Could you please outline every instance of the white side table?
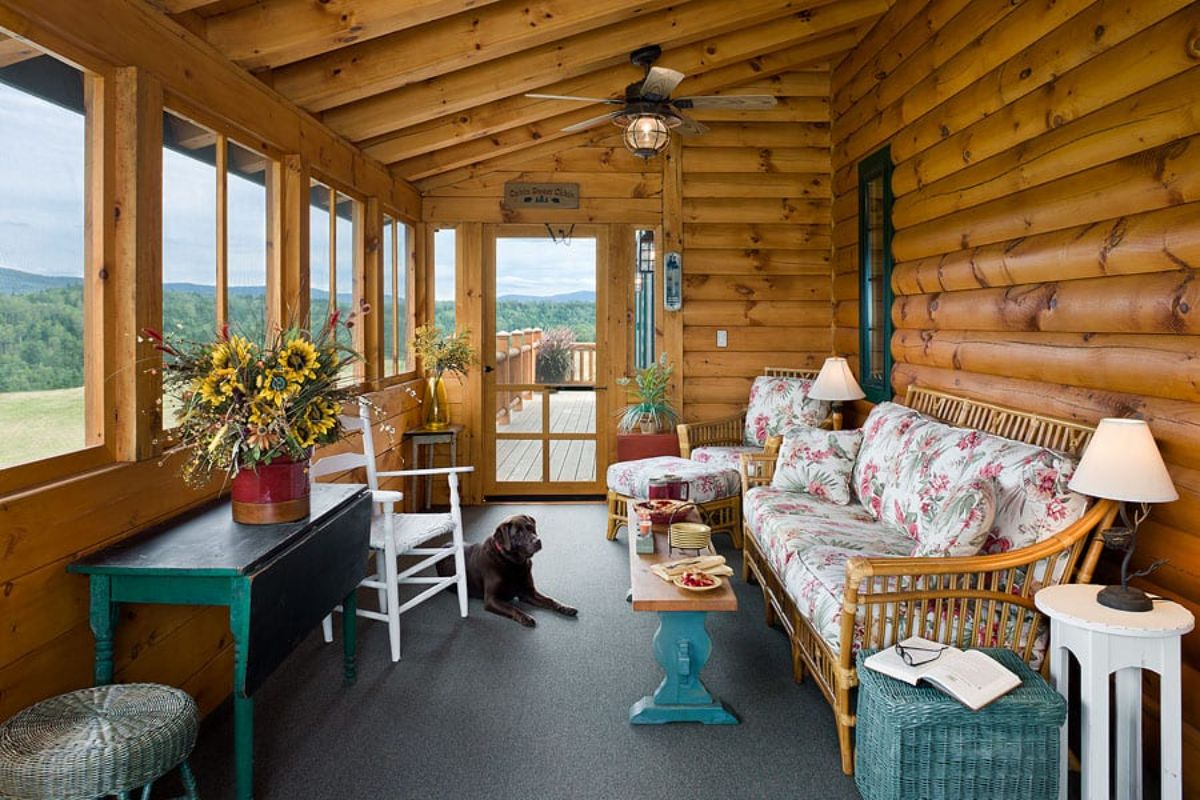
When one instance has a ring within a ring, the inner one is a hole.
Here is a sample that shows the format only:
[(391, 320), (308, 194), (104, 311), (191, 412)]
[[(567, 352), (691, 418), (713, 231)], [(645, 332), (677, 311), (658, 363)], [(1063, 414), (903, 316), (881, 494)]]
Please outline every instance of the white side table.
[[(1142, 798), (1141, 767), (1142, 668), (1152, 670), (1161, 676), (1161, 796), (1164, 800), (1182, 797), (1181, 658), (1181, 636), (1194, 628), (1194, 617), (1185, 608), (1171, 601), (1157, 601), (1151, 612), (1126, 612), (1102, 606), (1095, 600), (1101, 586), (1090, 584), (1071, 584), (1048, 587), (1035, 594), (1036, 607), (1051, 618), (1050, 663), (1051, 679), (1059, 693), (1068, 698), (1069, 653), (1074, 654), (1080, 663), (1082, 798), (1108, 798), (1110, 713), (1109, 708), (1109, 674), (1116, 673), (1116, 750), (1117, 754), (1116, 793), (1118, 800)], [(1067, 723), (1063, 724), (1060, 753), (1060, 799), (1067, 797)]]

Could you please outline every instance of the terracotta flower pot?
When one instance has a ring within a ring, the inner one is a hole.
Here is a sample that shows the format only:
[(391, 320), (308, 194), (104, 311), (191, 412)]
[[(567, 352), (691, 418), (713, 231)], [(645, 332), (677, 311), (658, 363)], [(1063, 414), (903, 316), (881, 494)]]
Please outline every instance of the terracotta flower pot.
[(231, 486), (233, 521), (243, 524), (258, 525), (273, 524), (296, 521), (308, 516), (310, 508), (310, 489), (308, 471), (309, 458), (298, 459), (276, 458), (269, 464), (260, 464), (255, 468), (242, 468), (233, 479)]

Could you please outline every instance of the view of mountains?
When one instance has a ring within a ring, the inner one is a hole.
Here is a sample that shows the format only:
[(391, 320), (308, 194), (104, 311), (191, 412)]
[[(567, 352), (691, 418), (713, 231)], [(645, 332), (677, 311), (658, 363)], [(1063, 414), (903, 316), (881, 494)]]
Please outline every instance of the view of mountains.
[[(69, 276), (42, 275), (8, 268), (0, 267), (0, 294), (17, 295), (42, 291), (48, 289), (81, 285), (81, 278)], [(497, 302), (518, 303), (535, 303), (540, 302), (559, 303), (580, 302), (595, 303), (595, 291), (581, 290), (544, 296), (524, 294), (505, 294), (497, 297)], [(185, 282), (172, 282), (164, 285), (164, 292), (185, 292), (203, 294), (212, 294), (215, 287)], [(236, 295), (262, 295), (265, 287), (257, 286), (230, 286), (229, 293)], [(314, 290), (313, 297), (324, 298), (329, 294), (320, 290)], [(349, 300), (349, 295), (340, 295), (338, 299)]]

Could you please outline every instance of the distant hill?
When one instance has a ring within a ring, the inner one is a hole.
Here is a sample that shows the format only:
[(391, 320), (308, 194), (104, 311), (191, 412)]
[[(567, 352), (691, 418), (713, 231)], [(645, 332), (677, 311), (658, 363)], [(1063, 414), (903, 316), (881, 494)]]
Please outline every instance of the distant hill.
[(0, 295), (21, 295), (56, 288), (80, 285), (83, 279), (77, 277), (56, 275), (42, 275), (6, 268), (0, 267)]
[(579, 302), (594, 302), (596, 296), (594, 291), (588, 290), (581, 290), (572, 292), (543, 296), (519, 294), (511, 294), (501, 295), (496, 298), (500, 302), (545, 302), (556, 303)]

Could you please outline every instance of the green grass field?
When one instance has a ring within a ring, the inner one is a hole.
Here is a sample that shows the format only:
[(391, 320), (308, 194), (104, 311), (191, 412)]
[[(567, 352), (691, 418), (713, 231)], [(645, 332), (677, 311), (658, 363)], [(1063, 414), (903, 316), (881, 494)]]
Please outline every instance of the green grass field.
[(0, 394), (0, 467), (31, 461), (83, 448), (84, 444), (84, 390), (80, 387), (60, 390)]

